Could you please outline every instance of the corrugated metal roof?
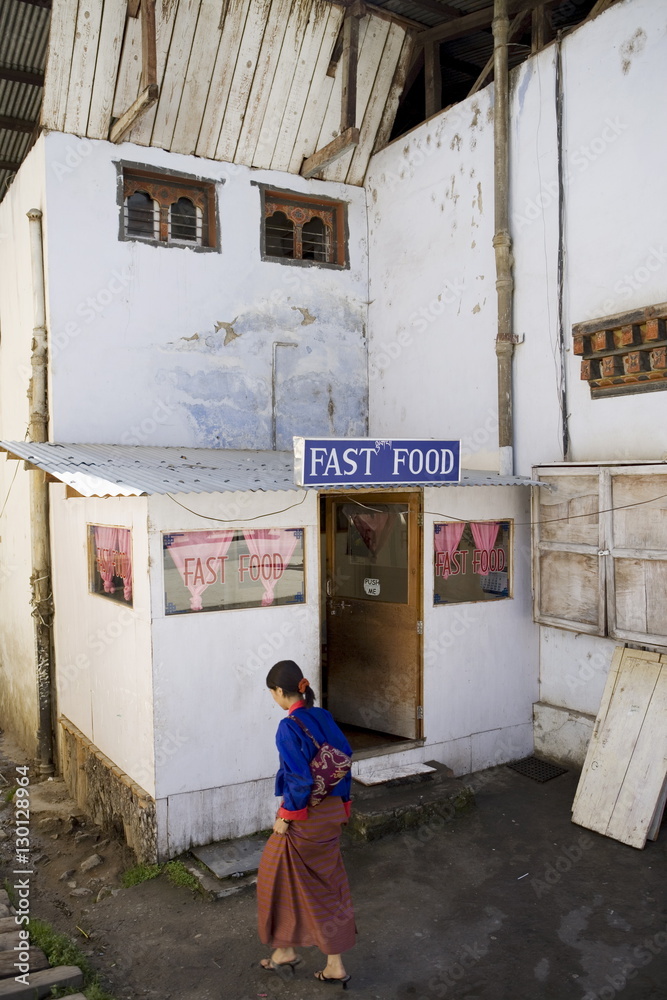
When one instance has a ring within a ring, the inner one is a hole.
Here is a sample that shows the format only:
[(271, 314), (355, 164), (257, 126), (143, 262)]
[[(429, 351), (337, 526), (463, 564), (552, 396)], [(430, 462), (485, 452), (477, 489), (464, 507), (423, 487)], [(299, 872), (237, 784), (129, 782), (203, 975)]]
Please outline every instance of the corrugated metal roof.
[[(18, 0), (0, 0), (0, 70), (37, 74), (43, 78), (49, 33), (51, 12), (48, 0), (25, 2)], [(33, 131), (26, 131), (5, 127), (0, 127), (0, 200), (3, 196), (16, 173), (16, 168), (24, 159), (39, 131), (38, 123), (43, 92), (43, 87), (36, 82), (13, 80), (0, 77), (0, 116), (25, 122), (35, 122)]]
[[(299, 489), (294, 483), (293, 456), (292, 452), (256, 451), (140, 446), (14, 442), (5, 440), (0, 442), (1, 449), (41, 469), (86, 497), (92, 497), (259, 491), (269, 492)], [(461, 482), (449, 486), (492, 486), (539, 485), (539, 482), (522, 477), (501, 477), (493, 472), (463, 471)]]
[(0, 447), (42, 469), (85, 496), (131, 496), (173, 493), (210, 493), (236, 491), (270, 491), (295, 489), (292, 452), (252, 451), (142, 446), (40, 443), (1, 441)]

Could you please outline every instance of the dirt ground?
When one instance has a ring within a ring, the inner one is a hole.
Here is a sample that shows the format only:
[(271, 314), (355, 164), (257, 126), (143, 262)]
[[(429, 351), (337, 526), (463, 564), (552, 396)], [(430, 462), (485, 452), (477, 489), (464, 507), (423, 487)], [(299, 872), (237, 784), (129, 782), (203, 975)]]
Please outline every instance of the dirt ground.
[[(639, 851), (576, 827), (570, 822), (570, 808), (579, 776), (574, 771), (541, 785), (502, 766), (470, 777), (476, 796), (476, 808), (451, 822), (441, 821), (369, 844), (345, 844), (344, 851), (359, 925), (359, 942), (347, 959), (351, 991), (370, 1000), (538, 1000), (667, 1000), (667, 825), (656, 842)], [(261, 971), (257, 961), (266, 953), (256, 938), (254, 889), (215, 903), (169, 883), (164, 876), (131, 888), (120, 888), (119, 875), (135, 862), (128, 849), (85, 822), (58, 779), (32, 785), (31, 853), (35, 874), (31, 879), (31, 915), (48, 921), (77, 940), (117, 1000), (159, 996), (163, 1000), (247, 1000), (266, 997), (288, 1000), (314, 1000), (332, 991), (311, 978), (322, 963), (317, 950), (305, 950), (305, 961), (291, 982)], [(1, 805), (0, 869), (12, 881), (14, 832), (11, 806)], [(12, 784), (15, 765), (26, 761), (7, 735), (0, 740), (0, 773)], [(96, 853), (104, 860), (85, 873), (80, 865)]]

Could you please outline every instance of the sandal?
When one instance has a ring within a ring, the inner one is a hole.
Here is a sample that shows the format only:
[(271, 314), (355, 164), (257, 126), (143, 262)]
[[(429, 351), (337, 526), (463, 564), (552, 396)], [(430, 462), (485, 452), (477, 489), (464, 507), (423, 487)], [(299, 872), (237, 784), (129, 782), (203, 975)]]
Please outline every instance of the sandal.
[(289, 970), (292, 975), (295, 969), (303, 960), (299, 955), (296, 958), (288, 962), (276, 963), (270, 958), (261, 960), (260, 963), (260, 967), (264, 970), (270, 972), (275, 972), (281, 975), (285, 975)]
[(330, 985), (335, 984), (341, 984), (343, 990), (347, 990), (348, 986), (347, 985), (351, 978), (349, 974), (342, 978), (333, 978), (325, 976), (322, 969), (314, 974), (316, 979), (319, 981)]

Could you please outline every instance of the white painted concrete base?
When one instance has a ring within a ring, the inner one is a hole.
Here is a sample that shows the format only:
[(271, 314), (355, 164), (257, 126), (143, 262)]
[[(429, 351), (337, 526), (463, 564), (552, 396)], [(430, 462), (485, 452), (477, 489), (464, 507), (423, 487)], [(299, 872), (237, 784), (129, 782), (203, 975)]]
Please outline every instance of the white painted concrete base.
[[(254, 781), (173, 795), (156, 800), (159, 857), (161, 861), (174, 857), (193, 846), (199, 846), (220, 840), (242, 837), (272, 826), (278, 802), (274, 795), (274, 777)], [(436, 744), (428, 744), (401, 752), (361, 760), (354, 763), (352, 772), (355, 777), (376, 771), (380, 767), (393, 767), (423, 763), (428, 760), (436, 760), (447, 765), (459, 776), (526, 756), (533, 752), (533, 726), (529, 723), (473, 734), (467, 737)]]
[(595, 721), (594, 716), (538, 702), (534, 706), (534, 730), (535, 752), (551, 759), (579, 767), (583, 765)]
[(423, 746), (353, 762), (352, 775), (356, 778), (381, 768), (415, 764), (435, 760), (450, 767), (456, 776), (464, 775), (526, 756), (533, 752), (533, 726), (529, 723), (472, 734), (466, 737), (439, 743), (428, 743)]
[(249, 782), (173, 795), (157, 801), (158, 845), (160, 860), (174, 857), (193, 846), (201, 846), (216, 841), (242, 837), (271, 827), (274, 821), (278, 802), (274, 795), (274, 777)]

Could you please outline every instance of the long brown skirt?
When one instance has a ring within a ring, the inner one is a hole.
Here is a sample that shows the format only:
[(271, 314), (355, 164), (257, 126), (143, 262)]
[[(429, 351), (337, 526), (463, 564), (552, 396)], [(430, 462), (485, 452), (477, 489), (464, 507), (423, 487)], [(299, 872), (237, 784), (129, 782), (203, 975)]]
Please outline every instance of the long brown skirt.
[(341, 797), (328, 797), (315, 807), (308, 807), (308, 820), (291, 822), (285, 835), (272, 834), (265, 846), (259, 868), (257, 885), (258, 907), (258, 928), (261, 941), (273, 947), (316, 946), (325, 954), (339, 954), (354, 946), (356, 930), (349, 886), (340, 851), (341, 825), (347, 821)]

